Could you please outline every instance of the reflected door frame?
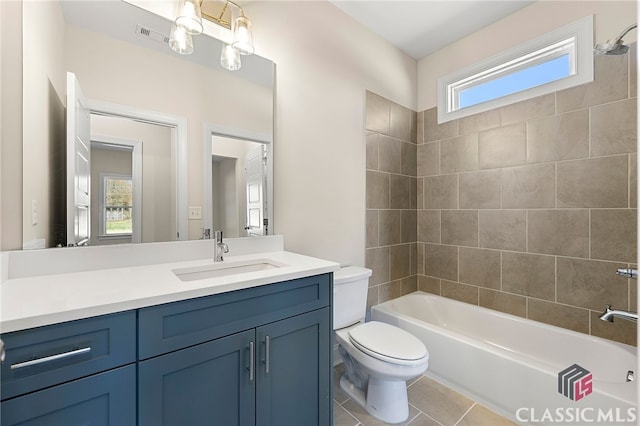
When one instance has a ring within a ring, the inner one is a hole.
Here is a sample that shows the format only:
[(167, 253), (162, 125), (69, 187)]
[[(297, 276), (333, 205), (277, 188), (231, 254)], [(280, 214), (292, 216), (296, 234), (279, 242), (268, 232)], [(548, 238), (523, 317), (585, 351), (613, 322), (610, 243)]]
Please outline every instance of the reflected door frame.
[(188, 240), (188, 203), (187, 148), (187, 119), (183, 117), (112, 103), (88, 99), (88, 105), (91, 113), (95, 114), (134, 119), (141, 122), (175, 128), (175, 136), (172, 145), (174, 180), (176, 205), (175, 209), (177, 240)]
[(203, 175), (204, 179), (203, 186), (204, 193), (203, 220), (203, 228), (212, 230), (213, 223), (212, 174), (212, 136), (217, 136), (245, 141), (261, 143), (266, 146), (268, 162), (267, 163), (267, 184), (266, 197), (267, 203), (265, 217), (269, 221), (268, 225), (269, 235), (274, 235), (273, 204), (273, 134), (261, 133), (244, 129), (209, 123), (205, 123), (203, 127), (204, 154)]

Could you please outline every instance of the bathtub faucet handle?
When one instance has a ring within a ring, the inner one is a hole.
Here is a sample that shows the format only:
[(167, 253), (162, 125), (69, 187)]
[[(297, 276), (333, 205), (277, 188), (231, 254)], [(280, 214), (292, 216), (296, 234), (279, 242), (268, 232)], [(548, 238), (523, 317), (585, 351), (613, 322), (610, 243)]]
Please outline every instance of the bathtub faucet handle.
[(633, 268), (618, 268), (616, 272), (616, 275), (622, 276), (628, 278), (637, 279), (638, 273), (637, 269)]

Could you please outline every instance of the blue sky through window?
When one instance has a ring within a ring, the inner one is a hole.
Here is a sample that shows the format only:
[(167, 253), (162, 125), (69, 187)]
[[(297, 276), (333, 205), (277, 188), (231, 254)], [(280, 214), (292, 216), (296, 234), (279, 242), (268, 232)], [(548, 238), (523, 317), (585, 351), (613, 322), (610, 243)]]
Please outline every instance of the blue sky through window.
[(477, 85), (461, 91), (459, 94), (459, 108), (463, 108), (505, 96), (564, 78), (570, 76), (571, 69), (569, 55), (567, 54), (557, 58), (497, 78)]

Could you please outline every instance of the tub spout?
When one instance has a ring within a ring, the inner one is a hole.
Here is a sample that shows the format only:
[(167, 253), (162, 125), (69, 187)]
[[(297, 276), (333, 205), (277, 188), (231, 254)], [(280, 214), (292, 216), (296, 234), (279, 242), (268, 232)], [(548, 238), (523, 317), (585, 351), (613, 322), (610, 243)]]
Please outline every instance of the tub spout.
[(628, 311), (616, 310), (612, 309), (611, 305), (606, 305), (605, 311), (601, 314), (599, 318), (604, 321), (613, 322), (615, 317), (620, 317), (620, 318), (636, 322), (638, 318), (638, 314), (633, 312)]

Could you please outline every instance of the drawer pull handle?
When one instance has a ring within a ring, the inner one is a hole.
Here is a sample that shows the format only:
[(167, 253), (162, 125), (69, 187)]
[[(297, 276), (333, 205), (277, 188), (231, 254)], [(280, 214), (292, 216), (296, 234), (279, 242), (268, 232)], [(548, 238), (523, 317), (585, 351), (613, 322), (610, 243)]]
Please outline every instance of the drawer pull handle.
[(27, 367), (41, 364), (70, 357), (88, 353), (91, 351), (91, 347), (87, 347), (63, 353), (40, 358), (11, 365), (10, 369), (12, 370)]

